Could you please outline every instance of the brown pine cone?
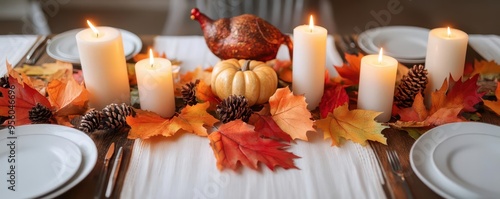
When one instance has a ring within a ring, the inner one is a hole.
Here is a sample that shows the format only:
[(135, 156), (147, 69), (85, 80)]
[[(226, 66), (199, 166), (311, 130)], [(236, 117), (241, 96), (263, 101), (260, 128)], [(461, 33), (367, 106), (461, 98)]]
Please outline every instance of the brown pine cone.
[(197, 104), (196, 91), (196, 86), (199, 82), (199, 80), (194, 81), (196, 82), (190, 82), (182, 86), (181, 91), (181, 92), (183, 99), (184, 104), (192, 106)]
[(32, 123), (35, 124), (50, 123), (50, 120), (52, 116), (52, 111), (48, 108), (39, 103), (37, 103), (29, 112), (29, 118)]
[(115, 130), (120, 128), (126, 125), (126, 117), (130, 115), (135, 116), (135, 112), (132, 107), (124, 103), (120, 105), (113, 103), (114, 104), (107, 105), (102, 111), (102, 128), (108, 130)]
[(423, 65), (414, 65), (410, 70), (407, 75), (404, 75), (400, 83), (396, 89), (394, 97), (394, 102), (398, 107), (403, 108), (411, 107), (413, 104), (415, 96), (420, 92), (423, 94), (424, 91), (428, 82), (427, 76), (428, 72)]
[(219, 105), (217, 105), (216, 110), (220, 120), (224, 123), (225, 123), (238, 119), (244, 120), (243, 121), (247, 123), (250, 117), (253, 112), (251, 108), (250, 108), (248, 104), (248, 100), (243, 96), (240, 96), (232, 95), (227, 98), (223, 100), (222, 101)]
[(103, 117), (101, 112), (96, 110), (91, 110), (84, 115), (81, 120), (80, 125), (78, 128), (80, 130), (86, 133), (90, 133), (94, 132), (94, 131), (102, 128), (101, 124), (102, 118)]

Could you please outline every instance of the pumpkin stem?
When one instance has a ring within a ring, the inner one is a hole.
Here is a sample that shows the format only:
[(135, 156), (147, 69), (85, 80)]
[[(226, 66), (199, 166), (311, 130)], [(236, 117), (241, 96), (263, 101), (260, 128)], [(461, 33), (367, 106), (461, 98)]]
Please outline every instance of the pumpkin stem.
[(250, 66), (249, 66), (251, 61), (253, 60), (246, 60), (246, 61), (242, 68), (240, 69), (243, 71), (244, 71), (248, 70)]

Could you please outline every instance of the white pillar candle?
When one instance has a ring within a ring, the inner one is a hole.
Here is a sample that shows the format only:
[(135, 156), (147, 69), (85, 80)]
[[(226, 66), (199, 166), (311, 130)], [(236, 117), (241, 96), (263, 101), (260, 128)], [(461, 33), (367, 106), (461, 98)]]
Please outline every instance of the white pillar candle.
[(428, 71), (428, 79), (429, 81), (425, 92), (426, 102), (429, 107), (430, 103), (430, 97), (432, 92), (441, 87), (445, 79), (447, 79), (450, 75), (457, 81), (463, 74), (468, 39), (468, 35), (463, 31), (455, 29), (451, 29), (449, 28), (437, 28), (430, 31), (429, 33), (425, 66)]
[(363, 57), (361, 61), (360, 77), (358, 95), (358, 100), (357, 105), (358, 109), (372, 110), (374, 111), (383, 112), (375, 119), (380, 122), (386, 122), (390, 120), (391, 116), (394, 93), (398, 62), (397, 60), (389, 56), (382, 55), (382, 48), (379, 55), (368, 55)]
[(302, 25), (295, 28), (293, 32), (293, 40), (294, 44), (293, 57), (293, 84), (292, 89), (294, 94), (300, 95), (304, 94), (308, 105), (307, 107), (310, 111), (314, 109), (320, 104), (324, 89), (325, 64), (326, 58), (326, 48), (327, 30), (322, 27), (313, 25), (312, 16), (311, 16), (309, 25)]
[(90, 106), (97, 109), (101, 109), (111, 103), (125, 103), (130, 104), (130, 89), (128, 75), (121, 34), (119, 30), (109, 27), (92, 27), (84, 30), (77, 33), (76, 38), (85, 84), (87, 89), (91, 95), (90, 101)]
[(137, 62), (135, 66), (141, 109), (151, 111), (156, 113), (163, 117), (168, 118), (172, 116), (175, 112), (175, 101), (171, 62), (169, 60), (162, 58), (154, 58), (150, 49), (150, 59), (145, 59)]

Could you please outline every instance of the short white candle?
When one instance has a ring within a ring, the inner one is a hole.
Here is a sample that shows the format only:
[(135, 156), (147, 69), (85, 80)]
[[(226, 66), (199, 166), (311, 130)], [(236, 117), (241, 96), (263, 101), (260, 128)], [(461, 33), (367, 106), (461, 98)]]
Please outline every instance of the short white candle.
[(390, 120), (391, 116), (394, 93), (398, 62), (397, 60), (389, 56), (382, 55), (382, 50), (381, 48), (379, 55), (368, 55), (363, 57), (361, 61), (360, 77), (358, 95), (358, 100), (357, 105), (358, 109), (362, 109), (383, 112), (375, 119), (380, 122), (386, 122)]
[(151, 49), (150, 51), (150, 59), (145, 59), (137, 62), (135, 66), (139, 95), (141, 109), (151, 111), (156, 113), (163, 117), (168, 118), (172, 116), (175, 112), (175, 100), (174, 91), (171, 62), (169, 60), (162, 58), (154, 58)]
[(293, 32), (293, 40), (294, 44), (293, 57), (293, 84), (292, 89), (294, 94), (299, 95), (305, 95), (306, 101), (308, 105), (307, 107), (310, 111), (314, 109), (320, 104), (324, 89), (325, 64), (326, 58), (326, 47), (327, 31), (325, 28), (318, 26), (314, 26), (311, 16), (309, 25), (302, 25), (295, 28)]
[(432, 92), (440, 88), (445, 80), (451, 75), (456, 80), (460, 79), (463, 74), (468, 39), (468, 35), (463, 31), (455, 29), (451, 29), (449, 28), (437, 28), (430, 31), (429, 33), (425, 66), (428, 71), (428, 78), (429, 82), (426, 88), (425, 94), (427, 106), (430, 106), (430, 97)]
[(84, 30), (77, 33), (76, 38), (85, 84), (87, 89), (91, 95), (90, 102), (90, 106), (97, 109), (101, 109), (111, 103), (125, 103), (130, 104), (130, 89), (128, 75), (121, 34), (119, 30), (109, 27), (92, 27)]

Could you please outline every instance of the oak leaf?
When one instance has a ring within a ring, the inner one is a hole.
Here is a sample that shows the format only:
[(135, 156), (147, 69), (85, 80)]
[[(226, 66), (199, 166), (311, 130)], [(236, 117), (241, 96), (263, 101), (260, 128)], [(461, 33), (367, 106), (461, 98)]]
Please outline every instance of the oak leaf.
[(15, 77), (10, 74), (8, 80), (10, 88), (6, 88), (0, 87), (0, 115), (6, 117), (15, 117), (15, 125), (31, 124), (29, 117), (29, 111), (38, 103), (39, 103), (47, 108), (52, 109), (52, 107), (49, 101), (35, 89), (31, 87), (21, 80)]
[(288, 87), (277, 89), (275, 93), (270, 97), (269, 101), (270, 109), (270, 113), (273, 119), (276, 123), (282, 130), (290, 135), (292, 139), (296, 139), (307, 140), (307, 135), (306, 135), (308, 131), (316, 131), (313, 127), (314, 123), (311, 119), (311, 114), (308, 110), (304, 95), (296, 96), (290, 91)]
[(497, 100), (498, 101), (495, 101), (483, 100), (484, 104), (489, 108), (495, 112), (496, 114), (500, 115), (500, 82), (497, 82), (497, 87), (495, 93)]
[(240, 164), (254, 169), (258, 169), (258, 162), (264, 163), (269, 169), (274, 170), (275, 166), (280, 166), (286, 169), (297, 168), (294, 164), (293, 160), (300, 157), (284, 150), (290, 145), (270, 139), (261, 138), (258, 133), (255, 132), (253, 126), (245, 123), (239, 119), (221, 125), (217, 131), (210, 134), (208, 137), (215, 156), (217, 160), (217, 166), (221, 171), (225, 168), (229, 168), (234, 170), (238, 169)]
[(362, 145), (366, 145), (368, 140), (376, 141), (387, 145), (385, 136), (381, 133), (383, 129), (390, 127), (384, 126), (380, 123), (376, 122), (375, 118), (381, 113), (373, 111), (356, 109), (351, 111), (348, 109), (348, 105), (347, 103), (333, 110), (333, 113), (329, 113), (327, 118), (316, 121), (317, 127), (323, 130), (325, 139), (330, 138), (332, 139), (332, 146), (340, 146), (341, 142), (341, 139), (351, 140)]
[(361, 62), (363, 55), (362, 53), (358, 53), (358, 55), (354, 55), (346, 53), (344, 53), (344, 55), (348, 63), (344, 63), (343, 66), (334, 66), (339, 75), (343, 78), (347, 80), (345, 84), (349, 84), (354, 85), (359, 83), (360, 70)]
[(327, 84), (324, 89), (324, 93), (320, 102), (319, 107), (321, 118), (323, 118), (327, 117), (328, 113), (332, 112), (334, 109), (348, 102), (349, 102), (349, 97), (344, 87), (338, 84)]

